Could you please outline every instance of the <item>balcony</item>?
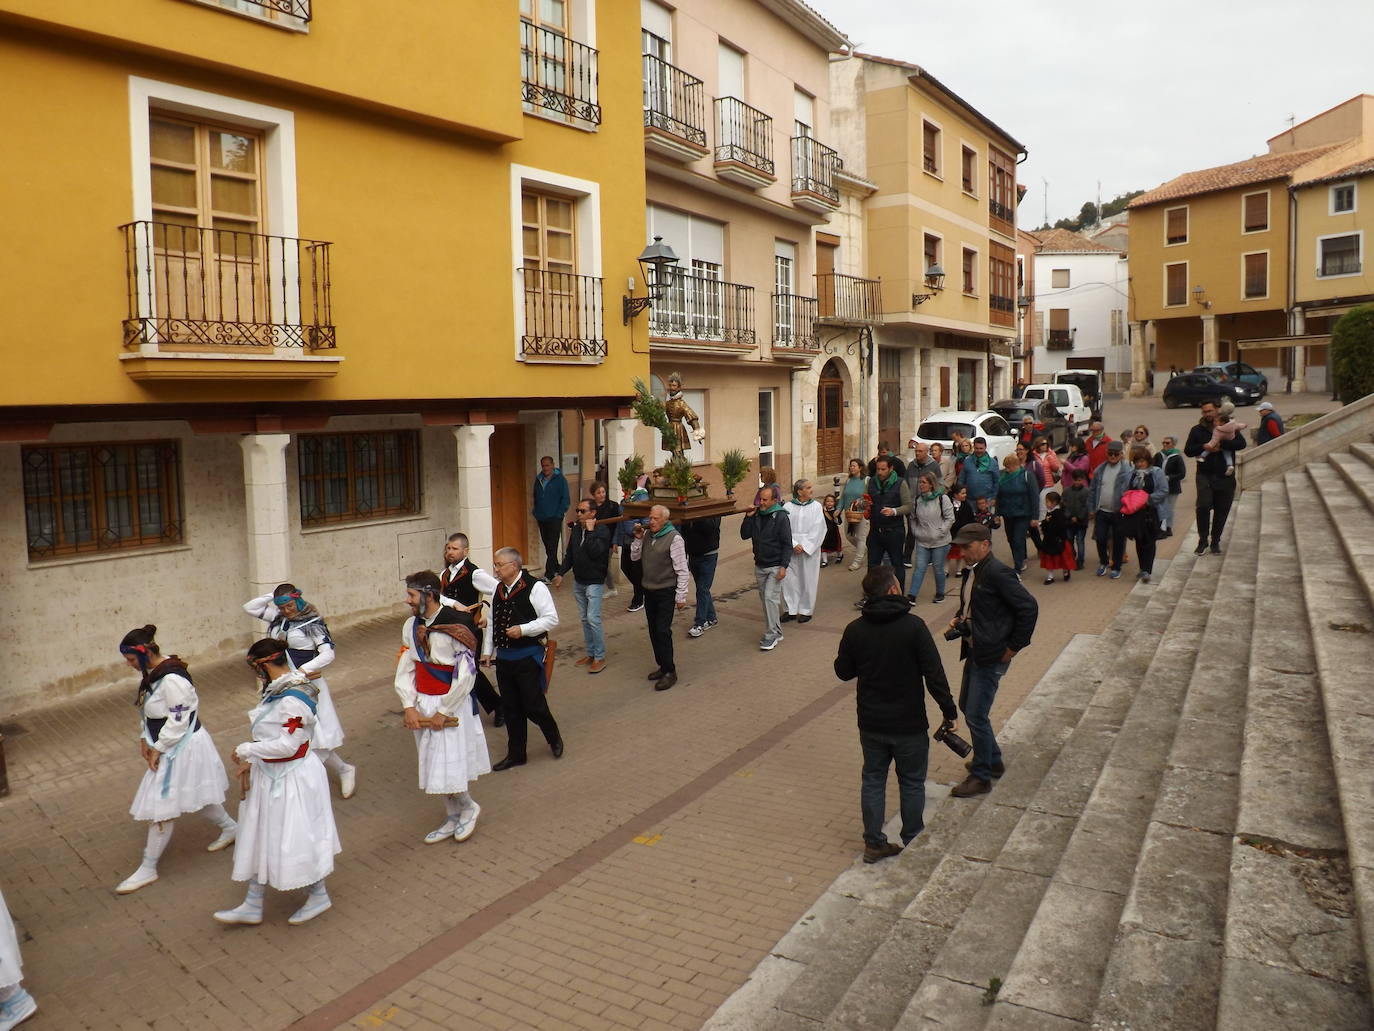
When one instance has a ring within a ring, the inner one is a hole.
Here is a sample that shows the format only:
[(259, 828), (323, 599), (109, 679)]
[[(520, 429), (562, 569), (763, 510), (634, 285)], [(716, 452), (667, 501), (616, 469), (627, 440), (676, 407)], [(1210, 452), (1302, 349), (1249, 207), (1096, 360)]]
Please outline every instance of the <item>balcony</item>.
[(810, 137), (802, 136), (792, 138), (792, 201), (798, 206), (822, 215), (828, 215), (839, 207), (839, 192), (834, 183), (835, 172), (844, 166), (837, 151)]
[(695, 274), (674, 270), (663, 297), (652, 304), (649, 322), (650, 336), (667, 350), (685, 350), (710, 353), (743, 353), (753, 350), (757, 343), (754, 325), (754, 289), (748, 286), (726, 282), (707, 274)]
[(1047, 333), (1046, 346), (1048, 351), (1067, 351), (1073, 349), (1073, 341), (1074, 331), (1067, 329), (1050, 329)]
[(1010, 226), (1014, 226), (1015, 216), (1015, 211), (1013, 207), (1002, 203), (996, 200), (989, 200), (989, 214), (991, 219), (1006, 224)]
[(989, 299), (989, 305), (990, 311), (989, 320), (991, 324), (1010, 327), (1015, 325), (1016, 311), (1016, 303), (1014, 298), (992, 294)]
[[(311, 358), (306, 351), (331, 351), (337, 346), (330, 301), (330, 243), (319, 241), (140, 220), (121, 226), (125, 241), (128, 316), (123, 322), (123, 343), (136, 352), (124, 355), (127, 373), (137, 378), (310, 378), (333, 375), (340, 359), (332, 356)], [(268, 360), (255, 365), (235, 365), (213, 360), (228, 356)], [(154, 360), (171, 356), (204, 358), (197, 366)]]
[(524, 320), (520, 351), (522, 359), (532, 361), (581, 361), (607, 357), (608, 347), (604, 332), (604, 315), (601, 278), (532, 268), (520, 268), (524, 298)]
[(863, 325), (875, 322), (881, 309), (881, 284), (879, 280), (834, 273), (817, 273), (816, 277), (817, 283), (817, 318), (820, 322), (836, 325)]
[(704, 89), (702, 81), (652, 55), (644, 54), (643, 59), (643, 87), (645, 142), (646, 150), (674, 160), (690, 163), (709, 154), (710, 149), (707, 143)]
[(772, 156), (772, 118), (735, 97), (716, 98), (716, 127), (715, 170), (720, 177), (754, 189), (766, 187), (776, 181), (775, 168)]
[(773, 331), (772, 344), (775, 357), (790, 357), (808, 359), (820, 350), (816, 329), (818, 305), (817, 298), (785, 293), (772, 294), (773, 317)]
[(572, 124), (587, 126), (601, 124), (601, 108), (598, 101), (598, 51), (556, 32), (521, 20), (522, 100), (527, 110), (548, 115)]
[(245, 4), (253, 10), (242, 12), (270, 20), (293, 19), (301, 23), (310, 22), (312, 15), (311, 8), (312, 0), (227, 0), (208, 0), (208, 2), (234, 10), (241, 10), (239, 3)]

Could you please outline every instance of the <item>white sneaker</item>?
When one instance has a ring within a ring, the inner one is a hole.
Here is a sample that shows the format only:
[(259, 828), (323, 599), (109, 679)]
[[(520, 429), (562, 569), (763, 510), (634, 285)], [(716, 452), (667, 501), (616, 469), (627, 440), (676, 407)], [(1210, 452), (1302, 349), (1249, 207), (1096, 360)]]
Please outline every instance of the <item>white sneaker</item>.
[(332, 901), (326, 892), (311, 893), (306, 901), (288, 920), (288, 925), (297, 926), (306, 923), (323, 913), (332, 908)]
[(848, 571), (857, 571), (860, 567), (860, 561), (855, 559), (848, 567)]
[(447, 821), (444, 825), (428, 833), (424, 839), (424, 844), (434, 844), (446, 840), (454, 834), (457, 824), (455, 821)]
[(159, 876), (156, 868), (149, 868), (140, 866), (136, 871), (118, 885), (115, 890), (117, 894), (122, 895), (130, 894), (158, 880)]
[(235, 823), (225, 829), (221, 829), (219, 836), (207, 846), (207, 851), (212, 852), (216, 852), (225, 849), (231, 844), (235, 842), (237, 835), (237, 824)]
[(481, 810), (481, 806), (474, 802), (470, 808), (464, 808), (460, 813), (459, 818), (452, 836), (456, 842), (462, 842), (471, 837), (475, 830), (476, 823)]
[(348, 799), (352, 797), (356, 790), (356, 783), (357, 775), (355, 766), (349, 765), (340, 773), (340, 782), (341, 798)]
[(696, 624), (687, 631), (689, 637), (698, 638), (704, 634), (705, 629), (702, 625)]
[(759, 646), (760, 650), (768, 651), (774, 649), (781, 640), (781, 635), (770, 635), (765, 636), (760, 642)]
[(262, 904), (260, 900), (254, 903), (246, 901), (235, 909), (215, 912), (213, 916), (216, 921), (228, 925), (258, 925), (262, 923)]
[(0, 1031), (8, 1031), (36, 1012), (37, 1008), (36, 1002), (28, 991), (20, 986), (10, 998), (0, 1004)]

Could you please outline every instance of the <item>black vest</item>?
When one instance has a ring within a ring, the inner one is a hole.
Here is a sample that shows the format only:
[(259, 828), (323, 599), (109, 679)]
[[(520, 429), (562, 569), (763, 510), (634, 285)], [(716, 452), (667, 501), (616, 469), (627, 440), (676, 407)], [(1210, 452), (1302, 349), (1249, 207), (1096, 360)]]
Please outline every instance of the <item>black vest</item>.
[(869, 479), (868, 488), (873, 504), (870, 516), (870, 524), (873, 530), (883, 530), (902, 526), (903, 516), (885, 516), (880, 514), (882, 509), (887, 508), (897, 509), (901, 504), (901, 486), (903, 481), (900, 476), (896, 476), (890, 488), (882, 488), (876, 476)]
[(506, 632), (509, 628), (526, 624), (535, 620), (539, 616), (532, 602), (532, 592), (534, 585), (541, 582), (522, 569), (519, 579), (509, 588), (509, 597), (504, 597), (508, 589), (504, 584), (499, 585), (493, 596), (491, 625), (497, 647), (507, 646), (516, 647), (531, 643), (542, 643), (548, 634), (542, 633), (535, 637), (524, 637), (512, 640), (507, 637)]
[(466, 606), (473, 606), (482, 598), (473, 581), (473, 574), (477, 568), (469, 561), (465, 561), (455, 578), (449, 580), (450, 574), (446, 566), (440, 580), (444, 581), (441, 591), (442, 595)]

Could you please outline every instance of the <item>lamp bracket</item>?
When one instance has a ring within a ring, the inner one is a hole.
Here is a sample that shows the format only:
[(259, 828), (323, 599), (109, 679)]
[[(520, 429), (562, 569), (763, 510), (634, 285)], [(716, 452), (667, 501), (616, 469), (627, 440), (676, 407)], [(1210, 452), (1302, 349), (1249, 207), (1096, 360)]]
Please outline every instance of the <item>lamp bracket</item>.
[(638, 297), (627, 295), (623, 299), (623, 325), (628, 325), (631, 319), (648, 309), (651, 305), (653, 300), (651, 296)]

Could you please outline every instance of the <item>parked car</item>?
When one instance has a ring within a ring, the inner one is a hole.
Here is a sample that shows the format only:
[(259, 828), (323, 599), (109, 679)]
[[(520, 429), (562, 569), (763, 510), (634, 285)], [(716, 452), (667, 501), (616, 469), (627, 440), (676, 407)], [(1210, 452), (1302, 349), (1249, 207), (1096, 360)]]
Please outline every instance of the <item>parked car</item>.
[(1232, 362), (1212, 363), (1197, 366), (1194, 371), (1218, 373), (1225, 377), (1253, 384), (1259, 387), (1261, 399), (1267, 393), (1268, 387), (1267, 377), (1248, 363), (1237, 361)]
[(1185, 405), (1196, 405), (1228, 398), (1238, 405), (1256, 404), (1262, 398), (1262, 391), (1255, 384), (1229, 378), (1224, 379), (1214, 372), (1194, 372), (1178, 375), (1168, 380), (1163, 391), (1163, 403), (1170, 409)]
[(1055, 383), (1075, 385), (1080, 390), (1085, 404), (1090, 408), (1092, 419), (1099, 420), (1103, 419), (1103, 399), (1100, 375), (1095, 371), (1089, 370), (1069, 370), (1055, 373), (1053, 379)]
[(1092, 418), (1092, 408), (1087, 404), (1079, 387), (1068, 383), (1054, 383), (1052, 384), (1031, 384), (1024, 389), (1022, 399), (1046, 400), (1052, 402), (1059, 414), (1068, 419), (1070, 435), (1086, 435)]
[(949, 411), (930, 414), (921, 424), (907, 445), (912, 448), (918, 442), (929, 444), (940, 443), (948, 453), (956, 431), (970, 438), (981, 436), (986, 439), (989, 452), (1000, 465), (1002, 458), (1014, 452), (1017, 439), (1016, 433), (1003, 417), (994, 411), (975, 412), (971, 411)]
[[(998, 400), (993, 403), (992, 410), (1003, 417), (1013, 431), (1018, 433), (1025, 417), (1029, 416), (1032, 420), (1035, 435), (1048, 437), (1052, 448), (1057, 451), (1065, 450), (1073, 434), (1072, 426), (1051, 400), (1039, 399), (1028, 396), (1021, 399)], [(1033, 389), (1028, 386), (1027, 395)]]

